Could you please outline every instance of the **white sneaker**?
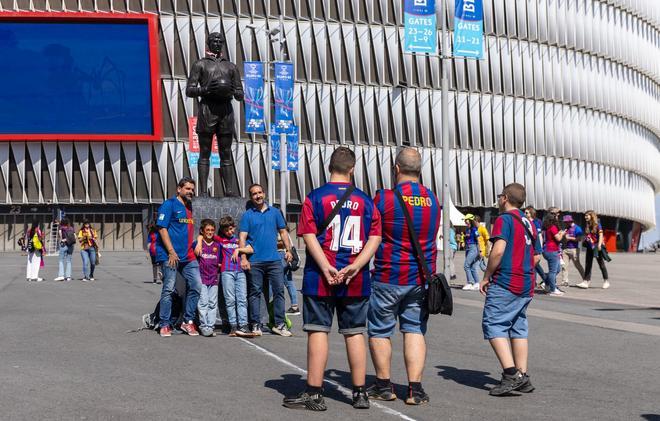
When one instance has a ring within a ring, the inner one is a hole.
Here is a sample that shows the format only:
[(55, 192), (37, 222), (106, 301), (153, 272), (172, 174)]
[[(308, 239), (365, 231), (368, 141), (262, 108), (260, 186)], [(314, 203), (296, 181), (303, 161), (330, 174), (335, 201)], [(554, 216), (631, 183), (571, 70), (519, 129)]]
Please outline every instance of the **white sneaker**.
[(568, 280), (562, 282), (562, 286), (569, 286), (570, 284)]
[(45, 280), (42, 278), (38, 278), (34, 280), (37, 282), (42, 282)]
[(470, 283), (468, 283), (463, 286), (465, 287), (462, 287), (462, 290), (468, 291), (473, 290), (472, 284)]
[(556, 289), (552, 291), (547, 295), (554, 296), (563, 296), (565, 293), (558, 289)]
[(292, 334), (286, 326), (286, 324), (282, 324), (282, 325), (271, 328), (271, 332), (278, 335), (285, 337), (289, 337), (293, 335)]
[(602, 286), (602, 289), (606, 289), (610, 288), (610, 284), (609, 281), (605, 280)]
[(582, 289), (588, 289), (589, 287), (589, 281), (584, 281), (576, 285), (575, 286)]
[(54, 277), (54, 281), (64, 281), (65, 278), (63, 277), (59, 277), (59, 276), (55, 278)]

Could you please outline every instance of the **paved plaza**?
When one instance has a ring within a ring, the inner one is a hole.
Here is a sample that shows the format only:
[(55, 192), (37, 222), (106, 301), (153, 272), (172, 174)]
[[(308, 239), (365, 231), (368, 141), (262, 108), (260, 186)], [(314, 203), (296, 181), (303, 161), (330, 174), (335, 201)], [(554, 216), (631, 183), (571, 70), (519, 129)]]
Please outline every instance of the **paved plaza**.
[[(483, 341), (480, 324), (482, 299), (478, 293), (455, 290), (455, 316), (432, 316), (427, 337), (429, 346), (424, 385), (432, 400), (427, 406), (407, 407), (402, 400), (373, 404), (369, 411), (354, 411), (346, 394), (350, 381), (342, 337), (332, 332), (326, 387), (327, 413), (298, 413), (281, 407), (282, 395), (298, 391), (304, 384), (306, 337), (301, 331), (301, 316), (294, 316), (293, 338), (268, 335), (250, 341), (221, 335), (214, 338), (178, 336), (163, 339), (152, 331), (126, 332), (139, 327), (141, 315), (154, 309), (161, 287), (151, 284), (151, 266), (144, 253), (106, 253), (96, 271), (96, 282), (52, 282), (57, 270), (57, 257), (48, 257), (41, 273), (48, 281), (33, 284), (25, 281), (25, 257), (18, 254), (0, 254), (0, 334), (0, 409), (4, 420), (196, 420), (365, 419), (466, 420), (470, 419), (599, 420), (660, 420), (660, 255), (614, 254), (610, 268), (612, 289), (600, 290), (600, 277), (596, 266), (592, 284), (595, 288), (585, 291), (569, 287), (564, 298), (537, 296), (530, 308), (530, 374), (537, 391), (529, 395), (501, 398), (490, 397), (486, 391), (499, 380), (499, 366), (487, 342)], [(401, 336), (395, 337), (392, 379), (401, 398), (405, 392), (406, 380), (401, 353)], [(74, 254), (74, 270), (80, 273), (80, 255)], [(373, 381), (373, 366), (369, 363), (368, 382)], [(456, 267), (462, 268), (461, 252)], [(460, 268), (459, 281), (465, 277)]]

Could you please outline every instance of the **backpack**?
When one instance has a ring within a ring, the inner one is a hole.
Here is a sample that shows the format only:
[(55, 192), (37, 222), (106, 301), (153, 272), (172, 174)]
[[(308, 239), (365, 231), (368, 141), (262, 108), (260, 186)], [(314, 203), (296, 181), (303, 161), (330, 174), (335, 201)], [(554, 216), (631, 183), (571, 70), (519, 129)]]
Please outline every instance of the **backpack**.
[(300, 257), (295, 247), (291, 247), (291, 253), (293, 257), (292, 260), (288, 264), (289, 269), (293, 272), (297, 271), (300, 267)]
[(67, 229), (65, 232), (65, 242), (67, 246), (70, 246), (76, 243), (77, 239), (73, 229)]

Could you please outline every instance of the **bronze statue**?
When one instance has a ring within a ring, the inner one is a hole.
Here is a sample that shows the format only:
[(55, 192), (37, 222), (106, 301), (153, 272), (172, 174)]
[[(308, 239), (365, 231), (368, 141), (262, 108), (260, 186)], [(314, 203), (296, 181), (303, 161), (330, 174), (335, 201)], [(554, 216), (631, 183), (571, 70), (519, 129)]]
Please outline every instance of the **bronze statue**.
[(208, 49), (204, 58), (197, 61), (193, 64), (187, 84), (186, 91), (186, 96), (198, 98), (198, 116), (196, 130), (199, 138), (200, 154), (198, 163), (199, 187), (198, 191), (200, 196), (208, 196), (208, 177), (213, 136), (215, 134), (217, 138), (221, 164), (220, 172), (225, 188), (225, 195), (234, 196), (238, 193), (234, 184), (234, 173), (231, 168), (233, 164), (231, 150), (231, 145), (234, 132), (234, 116), (231, 102), (232, 98), (238, 101), (242, 101), (244, 95), (239, 72), (235, 64), (229, 61), (224, 50), (225, 38), (223, 34), (216, 32), (209, 34), (207, 41)]

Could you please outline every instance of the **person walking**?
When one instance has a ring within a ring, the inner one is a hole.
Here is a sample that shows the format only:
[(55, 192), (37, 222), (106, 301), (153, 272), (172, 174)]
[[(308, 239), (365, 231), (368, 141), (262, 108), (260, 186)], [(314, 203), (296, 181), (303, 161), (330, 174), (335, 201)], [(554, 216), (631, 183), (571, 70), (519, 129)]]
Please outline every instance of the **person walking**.
[[(286, 249), (280, 235), (277, 242), (279, 256), (280, 255), (283, 268), (284, 284), (291, 303), (290, 307), (286, 311), (286, 315), (299, 315), (301, 314), (298, 303), (297, 291), (293, 277), (293, 271), (291, 267), (291, 262), (286, 260)], [(292, 245), (292, 253), (294, 249)]]
[[(420, 182), (422, 160), (419, 152), (412, 148), (405, 148), (396, 157), (395, 165), (396, 187), (392, 190), (379, 190), (373, 200), (381, 215), (382, 241), (375, 255), (372, 276), (372, 295), (369, 303), (368, 322), (369, 345), (376, 374), (375, 383), (368, 388), (369, 397), (387, 401), (397, 399), (391, 381), (391, 364), (392, 346), (391, 341), (397, 322), (403, 335), (404, 351), (403, 355), (408, 379), (408, 390), (405, 400), (406, 404), (417, 405), (429, 402), (429, 397), (422, 387), (422, 376), (425, 364), (426, 350), (425, 337), (429, 315), (425, 304), (427, 280), (421, 265), (423, 260), (413, 251), (419, 246), (429, 273), (436, 273), (437, 248), (435, 243), (440, 226), (441, 205), (436, 195)], [(407, 222), (408, 217), (412, 221), (410, 227)]]
[(249, 271), (248, 278), (248, 291), (249, 321), (252, 326), (252, 335), (261, 337), (261, 312), (260, 301), (263, 293), (268, 294), (268, 284), (272, 288), (273, 300), (274, 325), (271, 330), (272, 333), (287, 337), (292, 335), (285, 321), (285, 306), (284, 279), (282, 263), (277, 247), (277, 235), (280, 234), (285, 248), (285, 259), (288, 263), (292, 258), (290, 241), (286, 228), (286, 223), (282, 214), (279, 210), (268, 205), (265, 201), (265, 195), (262, 185), (254, 184), (248, 189), (252, 205), (244, 214), (239, 225), (239, 247), (244, 248), (249, 241), (255, 252), (248, 258), (246, 254), (241, 254), (241, 266), (243, 270)]
[(26, 277), (26, 281), (38, 282), (42, 282), (44, 279), (39, 277), (40, 266), (43, 266), (43, 250), (44, 236), (40, 222), (34, 221), (27, 233), (26, 247), (28, 254), (27, 258)]
[(559, 209), (552, 207), (543, 219), (543, 226), (545, 242), (543, 248), (543, 256), (548, 264), (548, 272), (545, 278), (545, 285), (546, 291), (551, 296), (561, 296), (565, 293), (559, 289), (556, 284), (556, 278), (560, 270), (560, 243), (566, 231), (559, 229), (558, 224)]
[(479, 240), (478, 223), (473, 214), (469, 213), (465, 215), (464, 220), (467, 226), (465, 234), (465, 245), (466, 255), (464, 265), (464, 269), (466, 273), (467, 282), (462, 289), (476, 291), (479, 287), (479, 276), (478, 271), (481, 254), (479, 248)]
[(493, 396), (505, 396), (514, 391), (529, 393), (535, 389), (528, 374), (528, 325), (526, 311), (533, 297), (535, 281), (535, 273), (534, 268), (540, 259), (541, 247), (532, 224), (519, 208), (523, 205), (526, 199), (525, 187), (517, 182), (506, 186), (497, 199), (500, 215), (494, 223), (491, 240), (493, 244), (486, 271), (480, 285), (480, 292), (486, 296), (483, 312), (482, 325), (484, 339), (488, 340), (503, 370), (501, 381), (488, 392)]
[(177, 272), (183, 277), (187, 286), (183, 322), (179, 328), (190, 336), (198, 336), (199, 334), (193, 320), (195, 316), (202, 286), (202, 282), (198, 262), (192, 247), (194, 240), (194, 221), (192, 211), (192, 201), (195, 190), (195, 181), (189, 177), (184, 177), (177, 183), (177, 191), (175, 196), (167, 200), (159, 207), (156, 225), (158, 226), (158, 240), (156, 248), (156, 261), (161, 265), (163, 276), (163, 283), (160, 300), (160, 337), (170, 337), (172, 328), (171, 312), (172, 308), (172, 295), (174, 291)]
[(72, 256), (75, 244), (77, 240), (74, 228), (70, 224), (68, 219), (64, 218), (60, 223), (60, 227), (58, 231), (59, 257), (58, 262), (58, 275), (53, 281), (71, 281), (72, 265)]
[[(449, 244), (450, 250), (449, 256), (450, 264), (449, 263), (450, 271), (450, 280), (454, 280), (457, 278), (456, 273), (454, 258), (456, 253), (458, 249), (458, 244), (456, 238), (456, 233), (455, 229), (451, 223), (450, 224)], [(441, 231), (443, 230), (438, 230)]]
[(608, 277), (608, 272), (605, 263), (604, 255), (601, 251), (604, 247), (604, 240), (603, 229), (594, 210), (590, 210), (585, 213), (585, 227), (584, 231), (585, 235), (586, 254), (585, 263), (585, 270), (582, 282), (576, 286), (583, 289), (589, 288), (591, 280), (591, 275), (594, 256), (599, 266), (604, 281), (602, 287), (603, 289), (607, 289), (611, 286)]
[[(537, 218), (537, 213), (536, 209), (532, 206), (527, 206), (524, 211), (526, 218), (533, 224), (533, 228), (535, 229), (541, 246), (543, 247), (544, 244), (543, 237), (542, 221)], [(539, 258), (539, 261), (535, 267), (535, 270), (541, 281), (538, 286), (545, 289), (546, 279), (546, 274), (543, 268)]]
[(380, 213), (369, 196), (351, 184), (356, 160), (355, 154), (347, 147), (338, 147), (331, 155), (329, 166), (330, 180), (327, 184), (311, 191), (306, 197), (299, 220), (298, 233), (305, 240), (307, 255), (303, 278), (303, 328), (307, 333), (307, 384), (305, 390), (297, 395), (284, 397), (283, 405), (288, 408), (321, 411), (327, 410), (323, 395), (323, 380), (329, 352), (328, 334), (331, 329), (335, 311), (338, 319), (339, 332), (344, 338), (353, 387), (352, 400), (353, 408), (366, 410), (371, 405), (365, 388), (367, 359), (364, 332), (366, 328), (371, 283), (368, 265), (381, 241), (381, 228)]
[(561, 273), (563, 286), (567, 286), (570, 284), (569, 279), (569, 262), (572, 262), (575, 267), (579, 272), (580, 278), (584, 278), (584, 269), (580, 262), (579, 256), (580, 252), (579, 242), (583, 234), (583, 230), (576, 224), (575, 224), (571, 215), (564, 215), (562, 220), (567, 228), (566, 227), (565, 241), (562, 248), (562, 256), (565, 263), (562, 267)]
[(147, 246), (148, 252), (152, 266), (152, 284), (161, 284), (162, 275), (160, 267), (156, 260), (156, 245), (158, 241), (158, 228), (153, 221), (149, 223), (147, 228), (148, 232), (148, 241)]
[(82, 225), (82, 226), (77, 235), (78, 240), (80, 244), (83, 270), (83, 276), (82, 281), (85, 282), (94, 281), (94, 271), (96, 264), (97, 254), (98, 250), (97, 235), (96, 231), (92, 227), (88, 219), (84, 219)]

